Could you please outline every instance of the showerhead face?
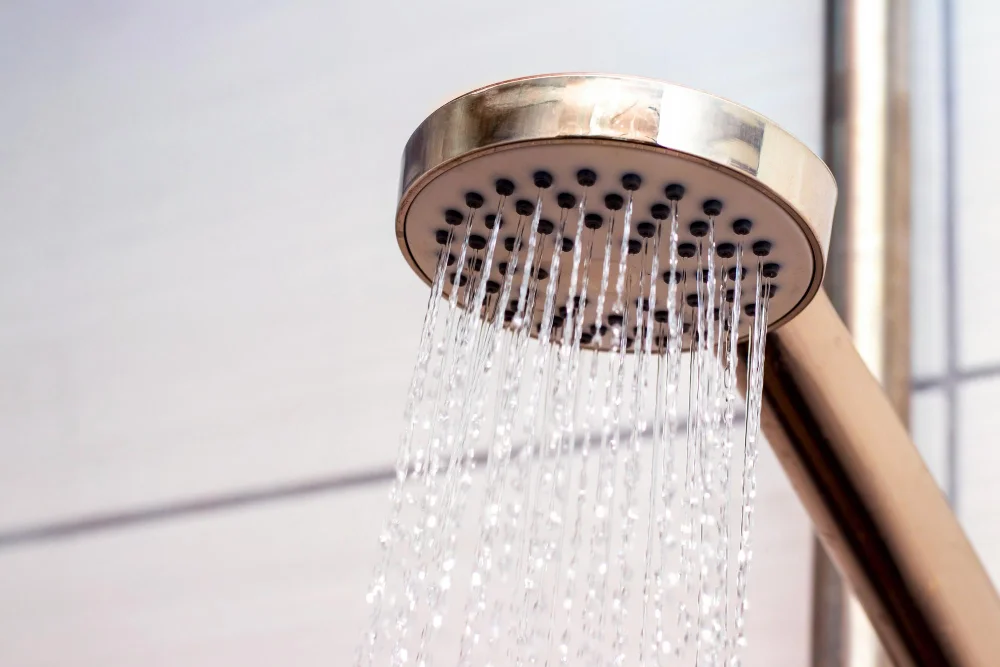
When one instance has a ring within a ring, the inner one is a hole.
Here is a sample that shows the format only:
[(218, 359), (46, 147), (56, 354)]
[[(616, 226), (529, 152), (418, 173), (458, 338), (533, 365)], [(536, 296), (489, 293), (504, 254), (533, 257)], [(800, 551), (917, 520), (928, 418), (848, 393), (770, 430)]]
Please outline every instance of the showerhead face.
[[(465, 244), (463, 267), (453, 259), (443, 293), (470, 283), (489, 285), (484, 300), (472, 300), (473, 289), (459, 290), (458, 303), (482, 303), (484, 318), (506, 317), (514, 326), (526, 321), (537, 334), (545, 299), (537, 299), (523, 317), (495, 304), (505, 280), (509, 286), (508, 303), (516, 302), (520, 280), (555, 281), (555, 304), (563, 311), (582, 306), (584, 327), (596, 333), (604, 326), (623, 323), (627, 330), (636, 328), (647, 305), (652, 280), (664, 295), (675, 281), (677, 298), (696, 307), (700, 281), (719, 291), (719, 302), (740, 295), (740, 309), (752, 316), (759, 276), (767, 278), (769, 329), (779, 326), (805, 307), (818, 290), (822, 279), (836, 195), (836, 185), (826, 165), (802, 144), (768, 120), (736, 104), (700, 92), (647, 79), (597, 75), (552, 75), (526, 78), (490, 85), (457, 98), (432, 113), (413, 134), (405, 148), (396, 231), (402, 252), (418, 275), (431, 284), (439, 265), (443, 244)], [(567, 255), (583, 254), (574, 289), (567, 260), (557, 275), (550, 275), (557, 242)], [(583, 346), (610, 347), (610, 338), (583, 334)], [(741, 338), (749, 332), (753, 317), (738, 318)], [(554, 328), (562, 322), (559, 312), (550, 315)], [(684, 334), (684, 347), (690, 346), (694, 330)]]

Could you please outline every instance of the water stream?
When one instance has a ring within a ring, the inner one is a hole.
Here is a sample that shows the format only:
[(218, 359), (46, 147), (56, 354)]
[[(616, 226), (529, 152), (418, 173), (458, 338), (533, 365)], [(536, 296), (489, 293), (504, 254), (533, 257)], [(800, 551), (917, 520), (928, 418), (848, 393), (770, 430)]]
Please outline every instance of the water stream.
[[(533, 204), (518, 201), (518, 216), (496, 209), (488, 238), (474, 233), (475, 209), (438, 237), (440, 248), (406, 402), (396, 470), (369, 593), (371, 620), (356, 659), (356, 666), (488, 667), (540, 665), (733, 667), (740, 665), (746, 632), (766, 325), (771, 288), (758, 257), (717, 245), (713, 217), (697, 240), (696, 270), (680, 271), (678, 203), (633, 235), (631, 196), (605, 221), (588, 218), (587, 192), (546, 221), (541, 191)], [(740, 361), (737, 342), (741, 333), (748, 343), (746, 365)]]

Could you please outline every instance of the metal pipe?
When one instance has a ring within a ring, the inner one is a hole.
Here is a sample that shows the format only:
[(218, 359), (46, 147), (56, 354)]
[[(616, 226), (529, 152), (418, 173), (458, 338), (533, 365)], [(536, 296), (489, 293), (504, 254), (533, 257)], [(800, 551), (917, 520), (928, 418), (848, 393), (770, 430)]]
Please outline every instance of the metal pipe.
[(768, 336), (765, 366), (762, 428), (813, 521), (823, 545), (858, 596), (892, 661), (899, 666), (985, 667), (996, 664), (1000, 651), (1000, 601), (988, 576), (909, 437), (894, 408), (854, 346), (850, 334), (823, 291), (799, 316)]
[[(841, 187), (826, 284), (831, 297), (852, 335), (856, 348), (904, 421), (908, 421), (910, 356), (909, 335), (909, 205), (910, 183), (909, 158), (909, 82), (908, 65), (909, 31), (908, 0), (828, 0), (827, 89), (826, 133), (824, 152)], [(820, 548), (815, 557), (813, 667), (874, 667), (885, 662), (872, 628), (856, 600), (840, 583), (838, 574)]]

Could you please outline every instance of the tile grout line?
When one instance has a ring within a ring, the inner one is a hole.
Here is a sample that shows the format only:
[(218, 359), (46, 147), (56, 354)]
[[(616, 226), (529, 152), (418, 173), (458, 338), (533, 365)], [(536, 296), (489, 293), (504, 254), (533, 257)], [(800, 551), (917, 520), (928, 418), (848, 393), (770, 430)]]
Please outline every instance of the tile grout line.
[[(277, 485), (125, 510), (59, 520), (0, 531), (0, 550), (69, 539), (211, 514), (215, 514), (372, 486), (378, 484), (386, 484), (397, 475), (393, 465), (366, 471), (323, 477), (311, 480)], [(486, 451), (475, 454), (474, 460), (477, 467), (487, 463)], [(686, 419), (679, 415), (677, 435), (684, 435)], [(573, 443), (573, 450), (579, 449), (585, 436), (580, 433)], [(632, 427), (627, 426), (620, 429), (620, 437), (629, 437)], [(746, 418), (742, 410), (737, 410), (737, 420)], [(652, 437), (648, 435), (644, 439), (648, 442)]]
[(1000, 378), (1000, 364), (963, 369), (956, 369), (951, 374), (946, 370), (944, 374), (940, 375), (917, 378), (911, 381), (911, 390), (916, 391), (922, 391), (946, 387), (950, 377), (958, 384), (969, 381), (973, 381)]
[(945, 393), (947, 417), (947, 484), (946, 491), (953, 507), (957, 510), (959, 498), (958, 488), (958, 395), (957, 388), (959, 329), (957, 300), (955, 295), (959, 295), (956, 257), (955, 146), (956, 131), (955, 122), (955, 84), (953, 4), (950, 0), (942, 0), (941, 16), (944, 102), (944, 156), (945, 166), (944, 183), (945, 217), (944, 260), (946, 289), (949, 296), (945, 301), (946, 373), (943, 385)]
[(235, 492), (126, 510), (60, 520), (0, 532), (0, 550), (42, 542), (74, 538), (83, 535), (119, 530), (194, 516), (230, 511), (255, 506), (364, 487), (390, 480), (396, 475), (393, 468), (384, 468), (293, 483)]

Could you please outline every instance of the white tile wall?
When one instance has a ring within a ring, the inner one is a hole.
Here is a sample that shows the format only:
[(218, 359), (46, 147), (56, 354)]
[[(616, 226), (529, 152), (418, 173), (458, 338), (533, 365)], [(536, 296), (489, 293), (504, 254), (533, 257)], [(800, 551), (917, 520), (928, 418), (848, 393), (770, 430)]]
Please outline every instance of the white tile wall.
[[(366, 489), (191, 518), (0, 551), (0, 664), (21, 667), (79, 667), (183, 665), (189, 667), (291, 665), (298, 667), (349, 665), (368, 618), (364, 597), (375, 556), (379, 521), (386, 504), (386, 487), (380, 485)], [(807, 592), (811, 584), (811, 533), (803, 510), (787, 500), (791, 491), (770, 451), (761, 456), (759, 467), (760, 490), (750, 588), (748, 667), (799, 667), (807, 662), (810, 615)]]
[(941, 489), (947, 490), (949, 471), (948, 448), (948, 428), (946, 399), (943, 389), (932, 389), (912, 393), (910, 408), (910, 431), (914, 442), (924, 459), (925, 463)]
[[(997, 365), (1000, 361), (996, 332), (1000, 324), (1000, 312), (996, 307), (996, 249), (1000, 244), (1000, 227), (996, 224), (998, 212), (997, 193), (1000, 188), (1000, 175), (996, 168), (996, 157), (1000, 151), (1000, 126), (996, 121), (995, 109), (1000, 102), (1000, 72), (997, 68), (1000, 51), (996, 36), (1000, 28), (1000, 11), (991, 0), (964, 0), (955, 4), (955, 33), (953, 37), (955, 65), (956, 153), (956, 201), (957, 205), (959, 286), (955, 295), (960, 302), (960, 334), (959, 357), (963, 366)], [(932, 182), (925, 187), (935, 187)]]
[(996, 447), (996, 434), (1000, 429), (1000, 414), (995, 407), (1000, 394), (1000, 378), (964, 383), (959, 395), (961, 409), (958, 415), (959, 452), (958, 479), (958, 503), (959, 515), (968, 535), (995, 582), (1000, 584), (1000, 525), (997, 521), (998, 499), (997, 484), (1000, 459)]
[[(664, 77), (728, 96), (770, 116), (816, 149), (821, 139), (822, 2), (618, 3), (513, 0), (500, 6), (445, 0), (433, 3), (361, 2), (109, 2), (3, 5), (0, 13), (0, 532), (102, 513), (118, 512), (388, 466), (394, 455), (400, 411), (427, 291), (398, 256), (392, 226), (399, 153), (410, 131), (431, 108), (469, 87), (525, 73), (590, 69)], [(363, 597), (385, 490), (376, 488), (0, 550), (0, 665), (345, 664), (363, 621)], [(811, 542), (803, 513), (767, 454), (762, 459), (750, 665), (803, 665), (808, 647)]]
[(946, 140), (944, 78), (942, 51), (941, 0), (915, 0), (911, 6), (911, 69), (916, 74), (911, 81), (911, 177), (913, 185), (911, 189), (911, 309), (914, 325), (911, 331), (912, 374), (918, 380), (942, 375), (946, 369), (946, 300), (955, 296), (948, 293), (945, 275), (945, 224), (947, 216), (947, 204), (943, 185), (946, 180), (945, 148)]
[(399, 154), (410, 131), (432, 107), (469, 87), (526, 72), (593, 69), (667, 77), (733, 97), (768, 114), (816, 148), (821, 137), (821, 4), (818, 0), (752, 5), (624, 3), (613, 10), (595, 0), (540, 3), (518, 0), (498, 6), (447, 0), (435, 4), (379, 2), (105, 3), (100, 11), (13, 4), (0, 11), (0, 125), (3, 129), (0, 241), (0, 527), (10, 526), (389, 463), (426, 291), (398, 255), (392, 224)]
[[(1000, 375), (991, 372), (1000, 365), (996, 333), (999, 322), (994, 275), (996, 262), (993, 249), (1000, 241), (996, 219), (999, 212), (995, 195), (1000, 184), (993, 157), (1000, 148), (1000, 134), (992, 110), (998, 101), (997, 84), (1000, 78), (996, 65), (1000, 50), (994, 38), (1000, 26), (1000, 9), (988, 0), (918, 0), (912, 4), (913, 108), (913, 369), (916, 379), (929, 387), (928, 376), (949, 376), (949, 382), (914, 394), (912, 408), (913, 436), (940, 484), (946, 478), (948, 457), (956, 459), (954, 496), (958, 515), (995, 582), (1000, 582), (1000, 532), (996, 531), (997, 481), (1000, 476), (1000, 462), (991, 446), (1000, 423), (993, 407), (1000, 396)], [(954, 111), (954, 228), (949, 231), (943, 195), (947, 179), (945, 152), (947, 137), (944, 113), (949, 104)], [(939, 293), (945, 288), (944, 298), (957, 300), (956, 341), (943, 340), (943, 328), (949, 321)], [(945, 240), (948, 233), (955, 234), (957, 284), (951, 285), (944, 270)], [(944, 349), (953, 344), (958, 363), (954, 369), (943, 366)], [(950, 99), (945, 65), (948, 48), (953, 60), (953, 87)], [(951, 34), (947, 36), (944, 9), (948, 6), (954, 19)], [(954, 442), (948, 440), (951, 430), (958, 433)], [(956, 410), (947, 407), (952, 398)]]
[(367, 616), (364, 596), (377, 548), (371, 521), (384, 504), (384, 487), (335, 496), (202, 517), (0, 552), (0, 664), (25, 667), (60, 666), (207, 665), (349, 665)]

